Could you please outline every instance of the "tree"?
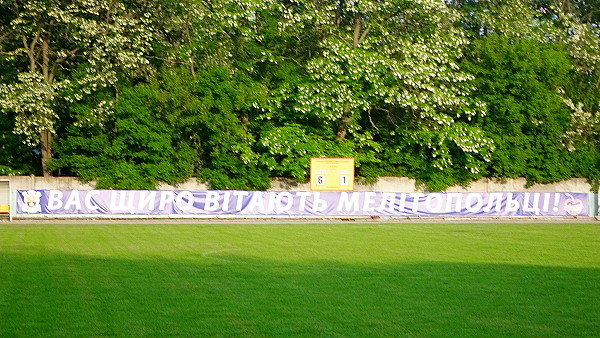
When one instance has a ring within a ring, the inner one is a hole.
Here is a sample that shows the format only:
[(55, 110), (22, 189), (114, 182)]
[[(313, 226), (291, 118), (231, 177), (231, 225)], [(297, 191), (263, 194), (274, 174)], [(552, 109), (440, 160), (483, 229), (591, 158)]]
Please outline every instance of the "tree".
[(14, 117), (7, 114), (0, 114), (0, 176), (7, 175), (26, 175), (39, 173), (39, 165), (38, 161), (39, 157), (35, 155), (35, 150), (29, 147), (24, 144), (21, 136), (13, 134), (14, 126)]
[[(55, 0), (11, 1), (0, 0), (0, 6), (8, 18), (2, 38), (4, 57), (14, 60), (18, 68), (16, 78), (0, 86), (0, 110), (16, 113), (15, 133), (24, 135), (28, 145), (40, 145), (44, 175), (51, 175), (49, 161), (52, 157), (52, 139), (56, 132), (58, 122), (69, 113), (69, 105), (82, 99), (100, 88), (117, 86), (120, 71), (139, 72), (140, 67), (148, 63), (146, 56), (150, 48), (153, 32), (148, 24), (149, 13), (116, 0), (87, 0), (83, 1)], [(112, 102), (102, 101), (95, 108), (76, 118), (82, 122), (99, 123), (110, 110)]]
[(560, 89), (569, 85), (571, 74), (571, 66), (568, 53), (563, 45), (544, 44), (534, 40), (521, 39), (515, 40), (494, 33), (474, 43), (473, 59), (478, 61), (464, 65), (476, 76), (479, 96), (489, 106), (489, 113), (486, 119), (481, 121), (482, 127), (492, 135), (497, 146), (489, 170), (491, 175), (497, 177), (525, 177), (531, 182), (547, 183), (570, 178), (573, 174), (568, 153), (562, 145), (562, 140), (569, 126), (570, 112), (560, 95)]
[[(408, 140), (389, 136), (402, 135), (408, 138), (423, 152), (430, 154), (429, 159), (436, 170), (443, 171), (452, 165), (457, 156), (462, 157), (465, 170), (478, 172), (490, 155), (493, 148), (491, 142), (471, 120), (484, 114), (485, 108), (478, 102), (470, 98), (470, 76), (460, 70), (457, 63), (463, 47), (467, 42), (461, 30), (456, 27), (457, 13), (444, 4), (437, 1), (394, 0), (390, 1), (341, 1), (329, 3), (306, 0), (286, 3), (284, 20), (281, 25), (283, 34), (292, 36), (294, 32), (302, 32), (301, 38), (317, 39), (316, 44), (303, 40), (308, 61), (302, 65), (305, 77), (298, 79), (294, 85), (281, 88), (283, 101), (294, 109), (288, 110), (282, 104), (280, 111), (268, 111), (263, 118), (271, 121), (272, 128), (263, 132), (262, 144), (268, 149), (267, 162), (273, 164), (307, 162), (307, 157), (343, 154), (357, 157), (357, 165), (378, 162), (378, 154), (385, 147), (397, 148)], [(304, 179), (307, 166), (293, 169), (294, 175)], [(290, 143), (302, 145), (302, 151), (285, 151)], [(385, 140), (387, 144), (383, 147), (377, 140)]]
[(491, 175), (503, 177), (526, 176), (530, 182), (550, 182), (575, 176), (598, 180), (599, 175), (600, 149), (598, 142), (600, 93), (600, 32), (598, 28), (598, 7), (587, 1), (568, 0), (508, 1), (483, 1), (467, 0), (454, 2), (464, 13), (462, 22), (470, 31), (473, 42), (472, 54), (468, 52), (466, 69), (477, 74), (478, 94), (490, 106), (490, 114), (482, 123), (483, 128), (491, 132), (498, 146), (490, 170)]
[(173, 94), (171, 108), (179, 111), (181, 123), (177, 123), (180, 131), (185, 133), (193, 143), (198, 145), (200, 160), (196, 173), (202, 178), (208, 180), (213, 188), (224, 189), (268, 188), (269, 184), (267, 169), (260, 164), (255, 145), (254, 129), (256, 116), (268, 103), (271, 70), (267, 66), (272, 42), (267, 36), (274, 37), (273, 32), (277, 30), (277, 21), (273, 19), (279, 11), (278, 1), (221, 1), (215, 2), (183, 1), (164, 4), (172, 9), (169, 13), (177, 13), (161, 23), (161, 30), (164, 34), (160, 41), (165, 52), (159, 56), (162, 64), (161, 80), (165, 89)]
[(246, 83), (243, 79), (232, 77), (226, 68), (218, 68), (192, 75), (186, 66), (162, 69), (157, 79), (148, 84), (140, 84), (124, 89), (117, 102), (114, 111), (102, 126), (85, 127), (73, 125), (65, 133), (57, 148), (59, 159), (52, 162), (54, 167), (69, 170), (87, 181), (96, 180), (98, 187), (128, 189), (154, 189), (160, 182), (177, 183), (193, 176), (207, 180), (213, 189), (266, 189), (269, 185), (268, 172), (257, 162), (258, 156), (253, 150), (254, 140), (247, 128), (238, 118), (238, 114), (248, 109), (260, 91), (252, 87), (252, 82)]
[[(70, 171), (86, 181), (96, 181), (97, 188), (136, 189), (155, 189), (160, 182), (175, 184), (183, 181), (192, 175), (198, 161), (198, 153), (174, 125), (178, 111), (172, 111), (169, 106), (170, 96), (159, 88), (157, 82), (149, 85), (142, 84), (124, 89), (121, 94), (114, 108), (114, 112), (108, 116), (102, 125), (72, 125), (63, 133), (67, 136), (58, 141), (56, 147), (59, 158), (50, 163), (52, 168), (63, 168)], [(80, 102), (76, 107), (85, 110), (89, 108), (79, 106), (84, 104)]]
[(254, 109), (254, 105), (264, 99), (264, 87), (242, 74), (233, 72), (229, 67), (220, 67), (209, 70), (199, 70), (195, 76), (180, 67), (167, 70), (162, 75), (161, 83), (165, 92), (170, 96), (166, 109), (176, 112), (176, 118), (172, 120), (177, 131), (197, 149), (199, 160), (194, 170), (199, 177), (208, 181), (213, 189), (266, 189), (270, 185), (269, 174), (258, 160), (259, 156), (255, 150), (255, 138), (250, 130), (249, 111)]

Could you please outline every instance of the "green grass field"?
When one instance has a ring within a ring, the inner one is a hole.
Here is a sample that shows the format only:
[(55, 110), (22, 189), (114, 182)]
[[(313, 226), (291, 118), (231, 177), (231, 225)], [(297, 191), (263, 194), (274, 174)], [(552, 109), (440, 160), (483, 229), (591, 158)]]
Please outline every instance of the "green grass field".
[(600, 226), (596, 224), (352, 224), (333, 224), (273, 225), (180, 224), (162, 225), (0, 225), (0, 337), (198, 336), (276, 336), (335, 337), (424, 336), (455, 337), (459, 336), (600, 337)]

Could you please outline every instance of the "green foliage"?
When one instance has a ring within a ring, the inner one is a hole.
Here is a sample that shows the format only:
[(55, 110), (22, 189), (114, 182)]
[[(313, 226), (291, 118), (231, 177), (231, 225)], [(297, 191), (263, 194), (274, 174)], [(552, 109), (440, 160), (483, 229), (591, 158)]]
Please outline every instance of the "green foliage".
[[(347, 156), (356, 158), (359, 174), (370, 180), (378, 174), (377, 163), (388, 161), (381, 152), (388, 147), (396, 149), (406, 144), (424, 154), (430, 154), (425, 161), (432, 170), (443, 171), (459, 164), (467, 171), (479, 173), (493, 148), (491, 142), (471, 120), (485, 111), (479, 101), (469, 97), (471, 77), (459, 69), (456, 63), (466, 42), (461, 31), (455, 27), (456, 13), (443, 4), (433, 1), (370, 1), (322, 4), (309, 0), (287, 5), (282, 26), (284, 36), (293, 32), (302, 31), (297, 37), (306, 48), (301, 75), (277, 89), (281, 95), (280, 105), (266, 111), (260, 118), (270, 124), (261, 130), (261, 144), (264, 148), (263, 160), (275, 174), (293, 177), (301, 181), (306, 179), (310, 156)], [(395, 133), (404, 133), (410, 139), (396, 139)], [(415, 166), (419, 176), (424, 166)]]
[(11, 167), (0, 165), (0, 176), (10, 176), (23, 175), (25, 174), (24, 171), (12, 169)]
[(419, 143), (413, 141), (415, 132), (401, 128), (398, 128), (390, 133), (390, 135), (382, 139), (383, 150), (380, 156), (382, 162), (360, 169), (361, 174), (367, 176), (403, 176), (415, 179), (418, 185), (429, 191), (441, 191), (452, 185), (466, 185), (472, 180), (478, 179), (486, 175), (485, 171), (474, 172), (469, 169), (469, 163), (473, 158), (465, 159), (465, 153), (456, 149), (448, 148), (444, 150), (450, 152), (454, 162), (443, 170), (436, 166), (436, 155), (433, 150), (421, 147)]
[(61, 159), (54, 162), (54, 167), (68, 168), (85, 180), (98, 180), (98, 187), (150, 189), (160, 182), (177, 183), (196, 174), (201, 178), (207, 180), (213, 189), (265, 189), (269, 187), (269, 174), (257, 161), (258, 155), (252, 150), (254, 140), (247, 131), (247, 122), (242, 121), (261, 92), (260, 88), (255, 88), (249, 79), (232, 79), (225, 68), (220, 68), (193, 76), (185, 68), (174, 68), (161, 73), (161, 81), (148, 85), (139, 85), (125, 90), (117, 102), (114, 114), (108, 115), (108, 122), (101, 127), (88, 129), (86, 133), (80, 135), (82, 129), (74, 126), (68, 131), (74, 134), (64, 139), (59, 149)]
[(271, 183), (269, 172), (261, 166), (244, 163), (239, 157), (229, 154), (217, 158), (212, 162), (210, 168), (204, 168), (201, 172), (201, 178), (209, 182), (211, 188), (222, 190), (226, 189), (249, 190), (265, 190), (269, 188)]
[(184, 69), (172, 69), (163, 74), (162, 83), (171, 98), (167, 105), (174, 111), (179, 111), (175, 123), (188, 142), (194, 143), (201, 155), (199, 164), (195, 169), (201, 178), (208, 180), (213, 189), (265, 189), (269, 187), (269, 173), (258, 161), (259, 156), (254, 149), (255, 139), (249, 130), (251, 116), (259, 102), (264, 101), (264, 86), (241, 74), (236, 74), (224, 67), (200, 72), (195, 77)]
[(97, 188), (136, 189), (154, 189), (159, 182), (175, 183), (182, 181), (192, 175), (196, 153), (189, 144), (182, 141), (175, 129), (170, 125), (160, 102), (161, 94), (154, 85), (141, 85), (125, 90), (115, 108), (115, 112), (109, 116), (105, 128), (70, 128), (71, 136), (63, 138), (57, 149), (61, 157), (52, 164), (54, 168), (67, 168), (86, 181), (97, 180)]
[(36, 154), (35, 148), (25, 145), (22, 136), (13, 133), (14, 125), (14, 116), (10, 114), (4, 114), (0, 113), (0, 175), (22, 175), (37, 174), (41, 173), (41, 169), (39, 161), (39, 154)]
[[(39, 134), (55, 133), (57, 159), (51, 166), (62, 174), (75, 174), (86, 180), (97, 180), (100, 187), (125, 188), (153, 188), (160, 182), (176, 183), (192, 176), (208, 181), (212, 189), (267, 189), (272, 176), (283, 176), (306, 182), (311, 157), (355, 157), (358, 177), (370, 182), (383, 175), (409, 176), (427, 189), (437, 191), (483, 177), (525, 177), (531, 182), (551, 182), (572, 177), (585, 177), (596, 183), (600, 176), (600, 91), (598, 15), (592, 5), (578, 1), (374, 0), (326, 2), (311, 0), (174, 1), (85, 1), (67, 5), (67, 1), (0, 1), (0, 29), (0, 107), (5, 114), (0, 114), (0, 165), (25, 173), (39, 172), (39, 159), (53, 155), (49, 148), (37, 147)], [(27, 140), (33, 147), (16, 144)]]
[(560, 95), (560, 89), (570, 85), (571, 66), (567, 52), (561, 45), (543, 43), (533, 40), (511, 39), (498, 35), (489, 35), (474, 42), (472, 59), (478, 62), (468, 62), (463, 66), (477, 76), (476, 83), (479, 97), (487, 103), (488, 113), (486, 118), (480, 120), (482, 128), (491, 134), (497, 147), (492, 157), (492, 162), (489, 169), (490, 175), (496, 177), (525, 177), (531, 182), (546, 183), (566, 179), (574, 175), (573, 168), (569, 165), (571, 156), (562, 143), (563, 138), (569, 127), (570, 111)]
[[(0, 43), (0, 53), (7, 62), (14, 62), (16, 79), (7, 83), (0, 83), (0, 111), (15, 113), (14, 132), (24, 135), (23, 139), (29, 146), (40, 146), (44, 175), (51, 175), (47, 165), (52, 156), (52, 138), (65, 120), (70, 120), (70, 116), (63, 116), (66, 107), (89, 96), (99, 88), (116, 87), (120, 73), (124, 72), (133, 76), (141, 74), (148, 63), (147, 56), (154, 33), (149, 24), (148, 15), (144, 6), (123, 1), (102, 0), (88, 1), (60, 1), (20, 0), (12, 1), (0, 0), (0, 7), (2, 11)], [(97, 111), (101, 114), (105, 111), (104, 102), (100, 102), (97, 110), (90, 111), (91, 116)]]
[[(263, 148), (261, 160), (271, 172), (278, 176), (291, 177), (301, 182), (307, 182), (310, 169), (310, 158), (315, 157), (353, 157), (358, 168), (365, 163), (375, 163), (379, 161), (370, 150), (379, 146), (370, 140), (363, 140), (359, 143), (352, 140), (338, 141), (330, 130), (328, 134), (320, 130), (299, 124), (286, 124), (282, 127), (268, 126), (262, 131), (260, 143)], [(372, 149), (361, 149), (362, 145)], [(366, 137), (370, 136), (367, 132)]]

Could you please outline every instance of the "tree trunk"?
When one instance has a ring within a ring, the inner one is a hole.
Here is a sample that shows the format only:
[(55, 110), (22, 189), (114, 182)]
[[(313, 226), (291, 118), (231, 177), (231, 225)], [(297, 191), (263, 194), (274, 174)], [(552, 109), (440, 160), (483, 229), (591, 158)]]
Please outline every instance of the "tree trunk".
[[(46, 129), (40, 130), (40, 141), (42, 162), (43, 176), (46, 177), (52, 177), (52, 171), (50, 170), (48, 165), (53, 156), (52, 147), (52, 132)], [(53, 75), (50, 68), (50, 57), (49, 59), (50, 48), (48, 42), (50, 39), (49, 37), (45, 37), (42, 41), (42, 46), (41, 50), (42, 54), (42, 63), (41, 68), (44, 79), (47, 84), (51, 85), (53, 81)]]
[[(354, 20), (353, 41), (353, 48), (358, 48), (363, 41), (366, 37), (370, 30), (369, 26), (363, 30), (363, 19), (361, 13), (356, 13)], [(340, 142), (346, 139), (349, 125), (352, 119), (350, 104), (346, 103), (341, 120), (336, 133), (336, 139)]]
[(348, 126), (351, 120), (351, 117), (349, 104), (346, 104), (342, 118), (336, 134), (336, 137), (337, 141), (344, 141), (347, 135)]
[(52, 136), (51, 132), (47, 130), (42, 130), (40, 134), (41, 146), (42, 167), (43, 171), (43, 177), (51, 177), (52, 173), (48, 166), (49, 162), (52, 157), (52, 147), (51, 149)]

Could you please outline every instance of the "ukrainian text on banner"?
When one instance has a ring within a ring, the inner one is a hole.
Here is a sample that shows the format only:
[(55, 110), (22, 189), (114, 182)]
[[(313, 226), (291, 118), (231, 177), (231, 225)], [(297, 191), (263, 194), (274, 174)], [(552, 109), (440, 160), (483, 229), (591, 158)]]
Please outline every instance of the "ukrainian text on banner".
[(172, 215), (208, 216), (213, 215), (268, 216), (382, 216), (416, 217), (425, 216), (589, 216), (589, 193), (514, 193), (510, 192), (494, 193), (398, 193), (376, 192), (278, 192), (256, 191), (168, 191), (124, 190), (18, 190), (17, 194), (17, 214), (47, 214)]

